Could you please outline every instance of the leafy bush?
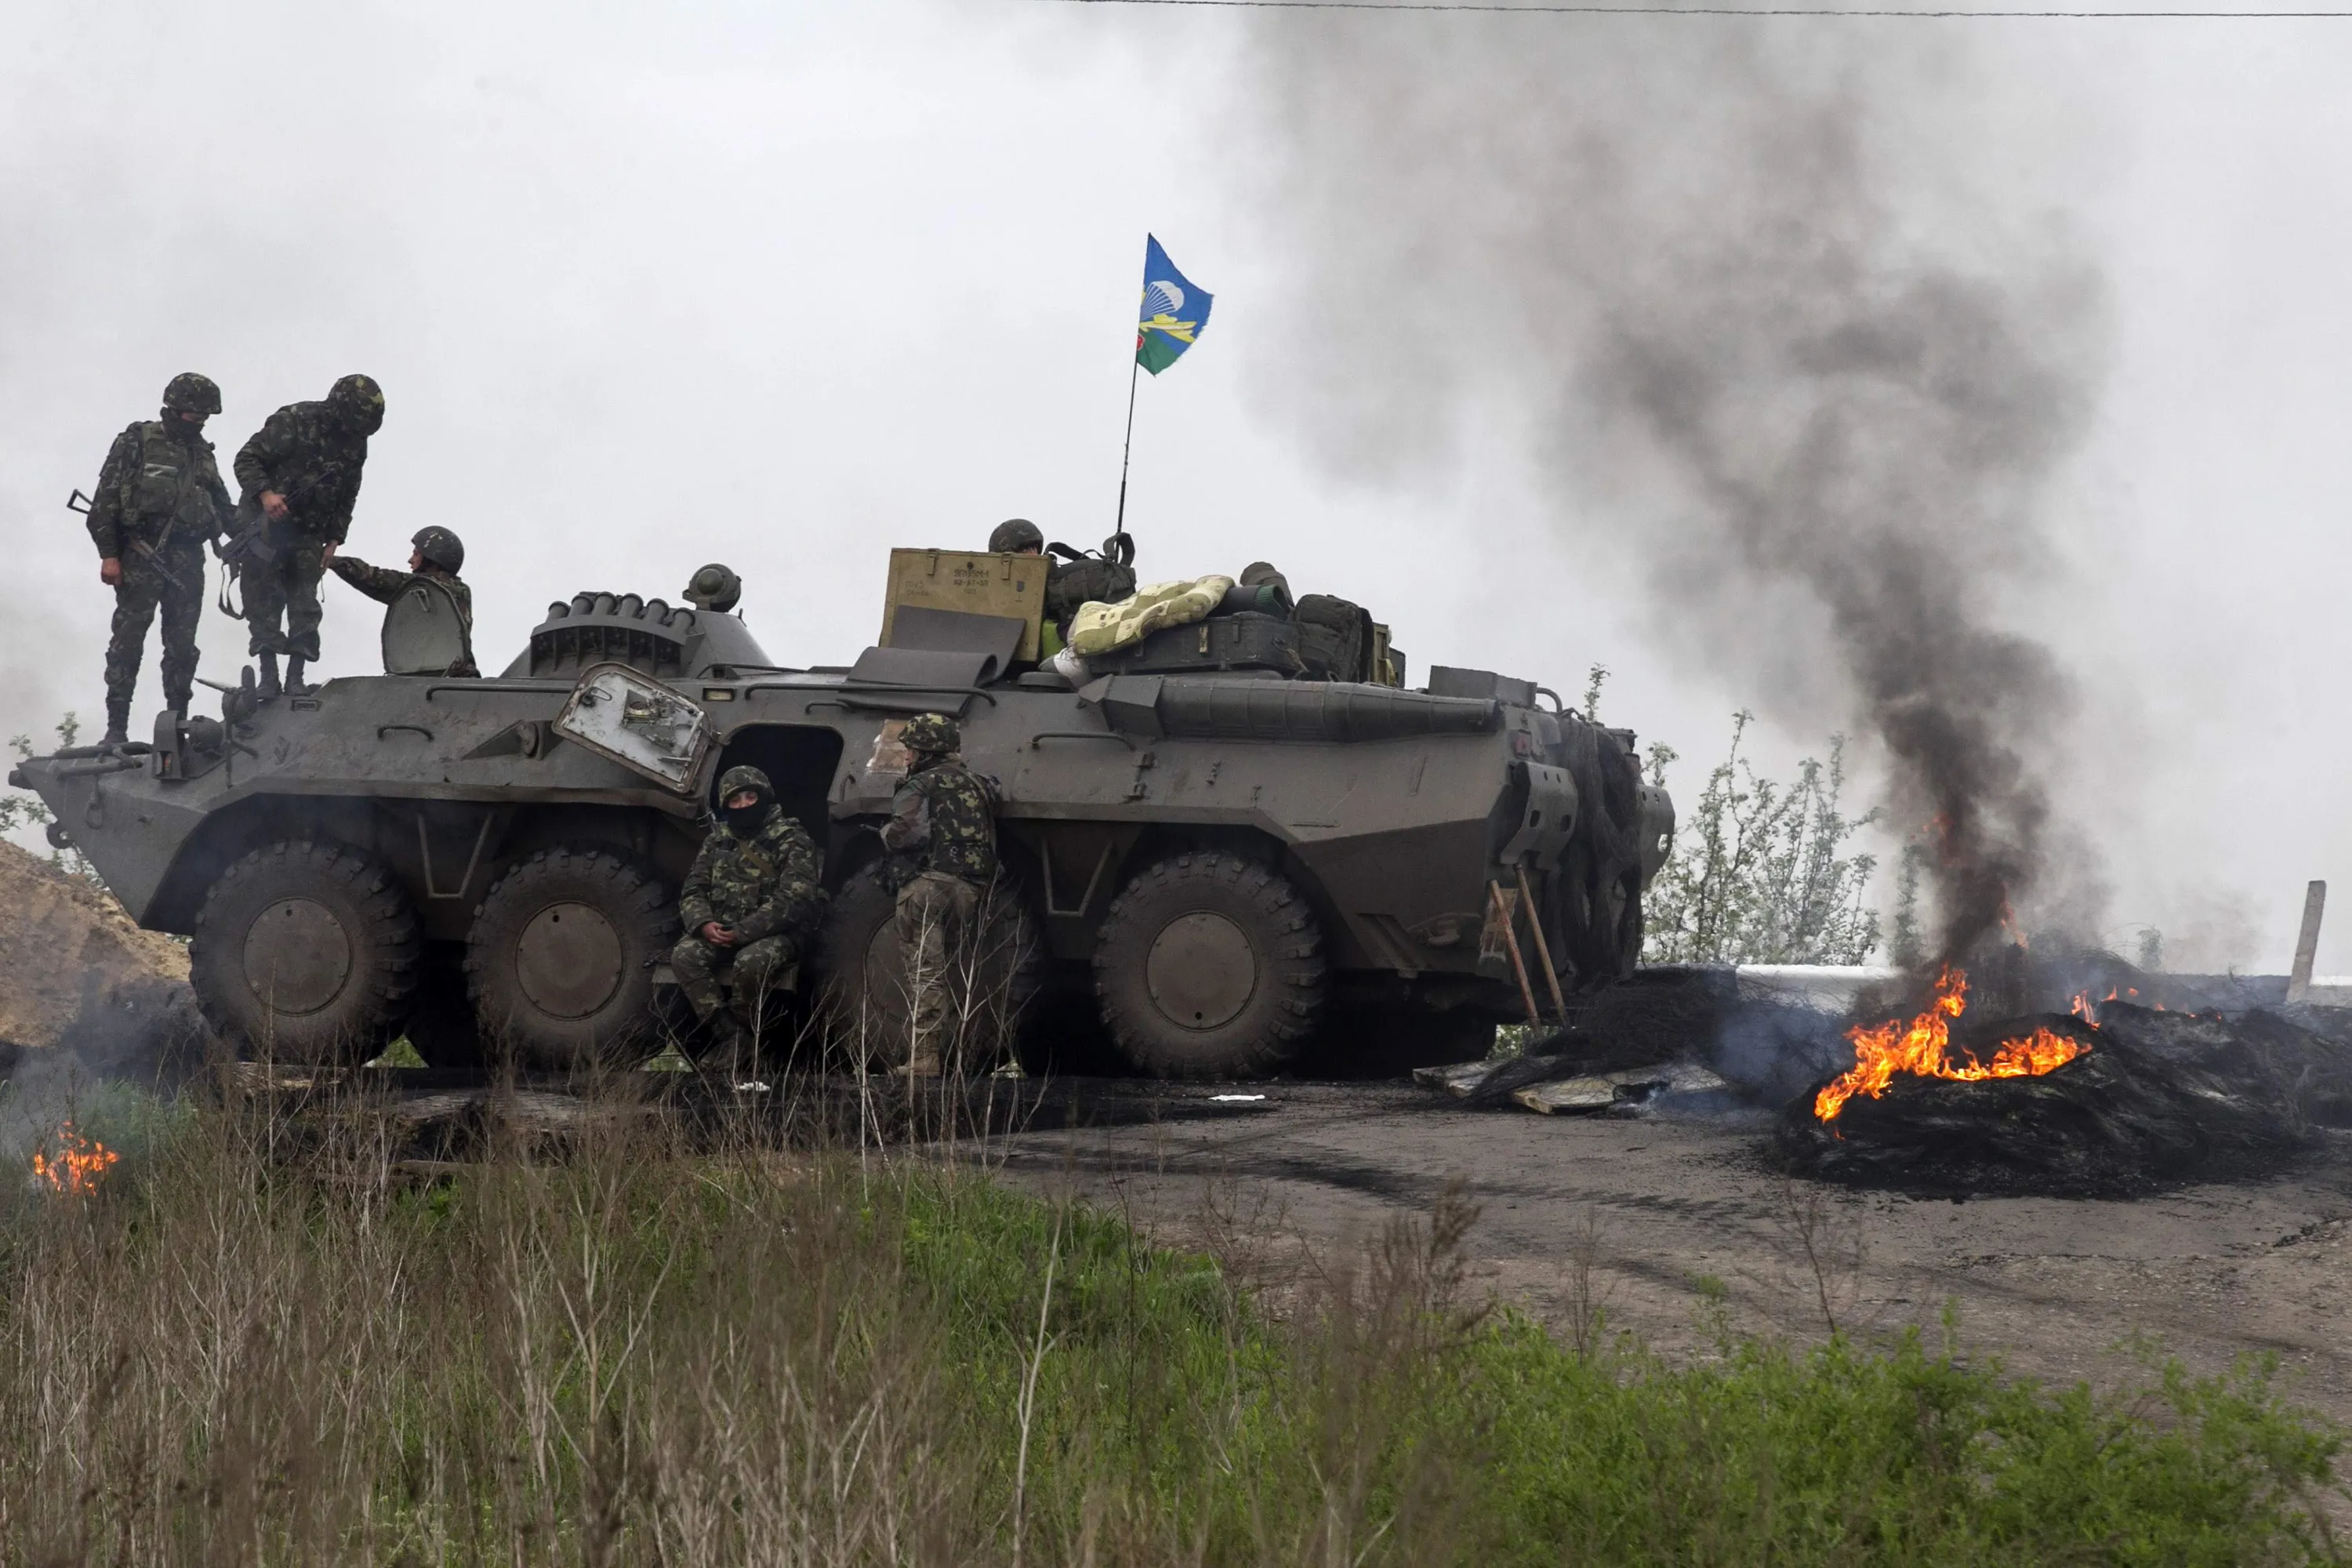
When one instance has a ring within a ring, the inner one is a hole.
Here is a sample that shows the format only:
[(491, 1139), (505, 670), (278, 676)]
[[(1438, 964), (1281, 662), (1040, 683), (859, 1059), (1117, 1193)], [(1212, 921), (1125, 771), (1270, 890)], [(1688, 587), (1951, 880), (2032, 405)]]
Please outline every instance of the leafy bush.
[[(1854, 837), (1879, 818), (1877, 809), (1849, 818), (1843, 808), (1844, 738), (1833, 736), (1826, 763), (1809, 757), (1800, 763), (1796, 778), (1785, 784), (1762, 777), (1740, 751), (1752, 713), (1736, 713), (1728, 754), (1711, 773), (1645, 900), (1644, 961), (1661, 963), (1861, 963), (1879, 946), (1880, 915), (1864, 901), (1876, 858), (1848, 849)], [(1658, 744), (1649, 753), (1650, 780), (1661, 785), (1675, 752)]]

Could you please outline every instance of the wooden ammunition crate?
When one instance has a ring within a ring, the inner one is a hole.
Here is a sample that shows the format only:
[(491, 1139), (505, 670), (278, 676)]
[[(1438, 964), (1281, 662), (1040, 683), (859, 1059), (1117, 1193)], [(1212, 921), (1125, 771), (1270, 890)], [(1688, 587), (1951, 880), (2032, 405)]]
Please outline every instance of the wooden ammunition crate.
[(1048, 560), (1041, 556), (919, 549), (894, 549), (890, 553), (881, 646), (891, 647), (898, 609), (908, 606), (1017, 618), (1025, 624), (1016, 658), (1034, 664), (1039, 658), (1040, 636)]

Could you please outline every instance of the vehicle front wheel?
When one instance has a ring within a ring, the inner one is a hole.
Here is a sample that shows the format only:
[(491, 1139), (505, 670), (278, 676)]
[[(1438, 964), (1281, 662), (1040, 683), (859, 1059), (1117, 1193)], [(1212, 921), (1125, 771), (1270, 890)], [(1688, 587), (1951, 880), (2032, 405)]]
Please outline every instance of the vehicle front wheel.
[(365, 1060), (390, 1041), (409, 1010), (422, 952), (415, 913), (404, 891), (385, 867), (351, 846), (321, 838), (276, 841), (236, 860), (211, 889), (198, 915), (190, 948), (191, 984), (211, 1026), (257, 1056), (289, 1064), (320, 1066)]
[(1314, 1033), (1323, 1008), (1326, 967), (1318, 921), (1304, 899), (1278, 872), (1229, 852), (1182, 853), (1157, 862), (1134, 878), (1113, 902), (1098, 931), (1094, 967), (1101, 1013), (1120, 1051), (1138, 1070), (1164, 1079), (1258, 1078), (1272, 1073), (1294, 1056)]
[(643, 1046), (655, 1026), (655, 970), (677, 939), (673, 897), (653, 872), (622, 851), (607, 846), (583, 845), (539, 850), (508, 868), (478, 907), (468, 936), (465, 972), (484, 1041), (493, 1051), (510, 1051), (536, 1066), (560, 1069), (619, 1059)]

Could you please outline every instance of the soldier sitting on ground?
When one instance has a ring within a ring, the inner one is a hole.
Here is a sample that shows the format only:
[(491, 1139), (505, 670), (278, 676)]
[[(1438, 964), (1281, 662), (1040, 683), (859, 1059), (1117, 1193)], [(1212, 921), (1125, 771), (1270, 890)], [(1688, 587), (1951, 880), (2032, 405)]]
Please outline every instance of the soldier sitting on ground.
[(161, 607), (163, 626), (162, 680), (166, 706), (185, 717), (198, 658), (194, 637), (203, 605), (205, 542), (215, 542), (232, 524), (232, 508), (209, 444), (201, 437), (204, 424), (223, 406), (218, 386), (203, 374), (184, 372), (166, 385), (158, 419), (133, 424), (117, 437), (105, 460), (86, 521), (100, 558), (100, 581), (115, 590), (116, 605), (105, 667), (107, 722), (102, 745), (125, 745), (129, 713), (148, 630)]
[(362, 594), (383, 604), (398, 606), (403, 595), (421, 587), (429, 596), (419, 606), (425, 616), (439, 614), (445, 603), (450, 612), (449, 640), (459, 652), (445, 668), (423, 669), (386, 668), (389, 674), (440, 674), (455, 678), (478, 677), (472, 650), (470, 590), (458, 575), (464, 561), (464, 546), (453, 531), (432, 525), (414, 534), (408, 571), (373, 566), (354, 556), (339, 553), (328, 563), (329, 569)]
[(820, 852), (803, 826), (779, 805), (768, 775), (755, 767), (730, 768), (719, 780), (720, 819), (707, 837), (680, 890), (679, 912), (686, 932), (671, 954), (673, 973), (698, 1019), (715, 1025), (709, 1054), (724, 1058), (756, 1038), (770, 992), (801, 958), (825, 904)]
[(899, 738), (909, 755), (908, 770), (894, 795), (891, 816), (880, 835), (889, 857), (886, 879), (896, 888), (895, 931), (912, 1006), (910, 1050), (901, 1072), (915, 1077), (938, 1077), (947, 1066), (954, 997), (952, 984), (984, 895), (999, 868), (995, 825), (998, 795), (994, 783), (971, 771), (959, 754), (960, 729), (955, 718), (926, 712), (908, 719)]

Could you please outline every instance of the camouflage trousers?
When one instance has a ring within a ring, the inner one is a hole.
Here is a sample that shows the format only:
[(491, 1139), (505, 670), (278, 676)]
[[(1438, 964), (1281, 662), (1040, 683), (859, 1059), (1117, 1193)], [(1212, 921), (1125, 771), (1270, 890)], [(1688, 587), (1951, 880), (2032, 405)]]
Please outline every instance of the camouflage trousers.
[(160, 606), (162, 614), (162, 680), (166, 705), (184, 710), (190, 700), (198, 657), (195, 637), (204, 602), (205, 560), (201, 544), (191, 541), (185, 548), (169, 542), (158, 560), (129, 547), (120, 558), (121, 570), (105, 664), (106, 698), (110, 720), (129, 712), (147, 637)]
[(677, 983), (698, 1019), (709, 1021), (726, 1005), (745, 1027), (754, 1027), (773, 1006), (769, 994), (787, 979), (799, 958), (798, 945), (791, 936), (782, 934), (762, 938), (736, 948), (720, 947), (705, 941), (698, 933), (689, 932), (672, 949), (671, 966)]
[(947, 872), (925, 871), (908, 882), (896, 896), (895, 928), (910, 1008), (909, 1056), (904, 1066), (913, 1076), (936, 1076), (943, 1070), (960, 1042), (958, 997), (968, 991), (960, 962), (977, 911), (982, 890), (971, 883)]
[(277, 537), (273, 529), (275, 554), (268, 562), (248, 561), (241, 571), (245, 611), (249, 631), (249, 651), (254, 654), (273, 653), (315, 661), (320, 658), (319, 629), (322, 615), (318, 588), (324, 572), (322, 539), (299, 533)]

